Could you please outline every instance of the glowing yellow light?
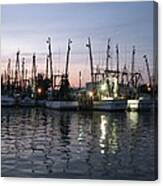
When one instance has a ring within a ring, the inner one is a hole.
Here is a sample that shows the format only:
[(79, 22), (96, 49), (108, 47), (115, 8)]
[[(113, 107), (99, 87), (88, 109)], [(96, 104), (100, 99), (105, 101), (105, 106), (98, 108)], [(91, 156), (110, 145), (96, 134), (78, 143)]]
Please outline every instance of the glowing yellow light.
[(150, 87), (147, 88), (149, 92), (150, 90), (151, 92), (151, 88)]
[(102, 91), (106, 90), (107, 86), (106, 87), (106, 83), (101, 85), (101, 89)]
[(42, 92), (41, 88), (38, 88), (37, 91), (39, 94)]
[(91, 91), (89, 91), (88, 95), (91, 97), (93, 97), (93, 92)]

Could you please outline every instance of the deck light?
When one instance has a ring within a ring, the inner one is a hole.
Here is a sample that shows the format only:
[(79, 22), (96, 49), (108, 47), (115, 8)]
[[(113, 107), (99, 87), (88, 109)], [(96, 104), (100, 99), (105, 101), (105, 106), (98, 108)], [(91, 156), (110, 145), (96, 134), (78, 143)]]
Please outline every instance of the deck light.
[(42, 89), (40, 88), (38, 88), (37, 91), (40, 95), (42, 91)]
[(104, 91), (108, 88), (107, 87), (106, 83), (105, 83), (101, 85), (101, 90)]
[(93, 97), (93, 92), (91, 91), (88, 92), (89, 96), (89, 97)]
[(149, 86), (147, 89), (150, 93), (151, 89)]

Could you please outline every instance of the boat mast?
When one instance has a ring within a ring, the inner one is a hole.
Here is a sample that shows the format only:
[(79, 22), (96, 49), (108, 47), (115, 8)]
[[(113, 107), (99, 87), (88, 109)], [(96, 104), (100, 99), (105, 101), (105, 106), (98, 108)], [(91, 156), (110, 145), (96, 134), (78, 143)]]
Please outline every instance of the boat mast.
[[(36, 82), (36, 70), (37, 72), (36, 67), (36, 57), (34, 52), (32, 59), (32, 86), (35, 92)], [(27, 70), (26, 72), (26, 76), (27, 76)], [(26, 78), (27, 78), (28, 77), (26, 77)]]
[(28, 83), (28, 69), (26, 69), (25, 72), (25, 78)]
[(66, 59), (66, 63), (65, 74), (65, 78), (68, 78), (68, 69), (69, 63), (70, 51), (71, 49), (70, 44), (72, 43), (71, 39), (68, 39), (68, 46)]
[(93, 66), (93, 62), (92, 51), (91, 44), (90, 37), (88, 37), (88, 44), (87, 42), (86, 47), (88, 47), (89, 51), (90, 62), (91, 74), (91, 82), (94, 83), (94, 77)]
[(117, 78), (119, 84), (119, 72), (120, 74), (119, 69), (119, 48), (117, 43), (116, 47), (116, 51), (117, 61)]
[(45, 74), (46, 78), (47, 80), (48, 78), (48, 74), (49, 64), (48, 55), (46, 58), (46, 76)]
[(136, 49), (135, 51), (135, 46), (133, 46), (132, 55), (131, 69), (131, 82), (134, 87), (134, 79), (135, 65), (135, 55)]
[(20, 63), (19, 59), (20, 51), (18, 50), (16, 54), (16, 58), (15, 71), (15, 83), (18, 88), (19, 81), (20, 76), (19, 78), (20, 75)]
[(81, 71), (79, 71), (79, 89), (81, 89), (81, 84), (82, 78)]
[(145, 60), (147, 71), (149, 83), (149, 87), (151, 87), (152, 83), (150, 71), (149, 66), (148, 60), (146, 55), (143, 56), (143, 57)]
[(111, 39), (109, 38), (107, 42), (107, 46), (106, 55), (106, 69), (105, 70), (108, 75), (109, 65), (109, 59), (111, 58), (110, 51), (110, 47), (111, 49), (110, 44)]
[(25, 58), (23, 56), (22, 61), (22, 88), (24, 88), (24, 70), (25, 62)]
[(51, 39), (49, 36), (47, 41), (48, 45), (48, 56), (50, 64), (50, 75), (51, 85), (53, 89), (53, 70), (52, 57), (51, 44)]
[(71, 39), (68, 39), (68, 46), (66, 58), (66, 63), (65, 72), (61, 77), (61, 82), (59, 94), (59, 99), (70, 99), (71, 95), (70, 94), (70, 85), (68, 77), (68, 67), (69, 63), (70, 51), (71, 49), (70, 44), (72, 43)]
[(8, 87), (10, 87), (10, 81), (11, 77), (10, 79), (11, 71), (11, 59), (8, 59), (7, 72), (7, 79), (8, 83), (7, 81)]

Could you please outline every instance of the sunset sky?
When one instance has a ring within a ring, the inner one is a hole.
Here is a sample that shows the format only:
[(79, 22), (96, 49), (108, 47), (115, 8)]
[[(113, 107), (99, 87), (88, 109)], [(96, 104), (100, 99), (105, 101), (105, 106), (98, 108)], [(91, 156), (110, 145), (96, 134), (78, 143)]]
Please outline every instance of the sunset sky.
[(144, 75), (146, 70), (143, 58), (141, 57), (145, 54), (147, 55), (152, 69), (153, 57), (152, 59), (153, 45), (153, 2), (136, 2), (132, 3), (127, 2), (125, 3), (107, 3), (59, 4), (11, 5), (3, 5), (1, 9), (1, 57), (2, 71), (6, 66), (8, 58), (12, 58), (12, 65), (14, 68), (16, 52), (20, 48), (21, 56), (26, 58), (26, 66), (30, 71), (31, 67), (32, 52), (36, 52), (38, 70), (45, 73), (45, 61), (47, 50), (47, 46), (46, 41), (49, 36), (52, 38), (52, 43), (54, 71), (58, 71), (63, 72), (65, 64), (65, 55), (67, 48), (67, 41), (70, 37), (72, 41), (72, 46), (69, 71), (71, 84), (74, 86), (78, 86), (78, 74), (81, 70), (83, 78), (83, 84), (90, 79), (90, 68), (88, 54), (88, 48), (85, 47), (89, 35), (91, 38), (94, 62), (94, 66), (98, 65), (103, 66), (105, 65), (107, 39), (111, 37), (111, 50), (112, 58), (111, 65), (113, 69), (116, 63), (115, 46), (118, 42), (120, 49), (120, 64), (122, 69), (125, 62), (130, 69), (132, 46), (135, 45), (136, 49), (136, 61), (137, 67)]

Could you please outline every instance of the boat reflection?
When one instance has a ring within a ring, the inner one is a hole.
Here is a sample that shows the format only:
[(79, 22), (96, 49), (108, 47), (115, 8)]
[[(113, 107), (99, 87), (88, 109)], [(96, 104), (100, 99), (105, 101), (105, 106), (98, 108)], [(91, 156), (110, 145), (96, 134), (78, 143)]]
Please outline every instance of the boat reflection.
[(52, 110), (37, 108), (11, 109), (6, 108), (2, 110), (1, 123), (2, 121), (2, 176), (19, 176), (40, 177), (91, 178), (116, 179), (117, 177), (122, 179), (127, 177), (128, 174), (132, 178), (138, 177), (144, 178), (144, 176), (151, 178), (154, 174), (153, 164), (154, 160), (154, 155), (153, 151), (154, 139), (153, 124), (154, 120), (152, 114), (146, 113), (141, 114), (136, 112), (79, 112), (71, 112), (65, 111), (61, 112)]
[(138, 118), (139, 120), (138, 115), (139, 117), (138, 112), (128, 112), (127, 114), (128, 120), (129, 125), (130, 123), (130, 127), (132, 130), (136, 130), (138, 126)]

